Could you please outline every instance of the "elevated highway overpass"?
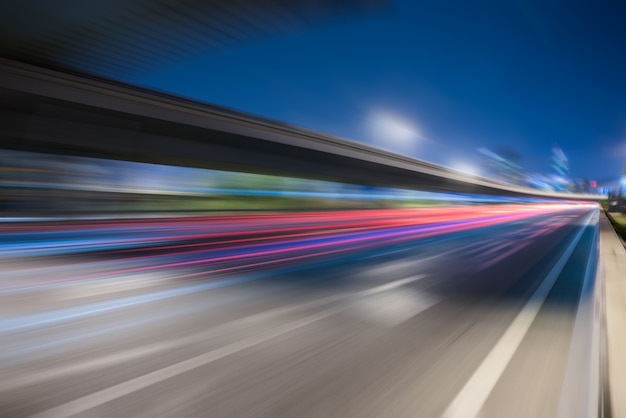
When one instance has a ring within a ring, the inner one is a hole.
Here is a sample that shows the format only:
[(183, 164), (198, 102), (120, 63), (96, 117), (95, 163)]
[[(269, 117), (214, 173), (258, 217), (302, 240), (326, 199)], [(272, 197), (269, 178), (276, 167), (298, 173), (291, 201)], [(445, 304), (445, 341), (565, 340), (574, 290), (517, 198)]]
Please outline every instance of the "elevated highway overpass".
[(554, 193), (502, 183), (456, 171), (431, 163), (385, 151), (352, 141), (188, 99), (148, 90), (101, 78), (35, 66), (1, 58), (0, 63), (0, 136), (3, 148), (173, 165), (249, 172), (389, 187), (446, 192), (585, 200), (598, 200), (603, 196)]

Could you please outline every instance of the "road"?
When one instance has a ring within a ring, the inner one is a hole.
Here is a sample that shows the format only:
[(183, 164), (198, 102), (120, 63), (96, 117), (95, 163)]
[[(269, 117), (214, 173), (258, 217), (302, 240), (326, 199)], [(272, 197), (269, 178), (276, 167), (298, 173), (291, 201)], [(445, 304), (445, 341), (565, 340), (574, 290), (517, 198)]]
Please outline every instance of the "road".
[(470, 417), (562, 417), (579, 396), (570, 377), (582, 373), (574, 359), (588, 341), (574, 336), (584, 315), (578, 303), (592, 281), (599, 210), (591, 204), (510, 204), (441, 208), (317, 212), (173, 218), (55, 220), (12, 220), (1, 223), (0, 258), (0, 416), (5, 417)]

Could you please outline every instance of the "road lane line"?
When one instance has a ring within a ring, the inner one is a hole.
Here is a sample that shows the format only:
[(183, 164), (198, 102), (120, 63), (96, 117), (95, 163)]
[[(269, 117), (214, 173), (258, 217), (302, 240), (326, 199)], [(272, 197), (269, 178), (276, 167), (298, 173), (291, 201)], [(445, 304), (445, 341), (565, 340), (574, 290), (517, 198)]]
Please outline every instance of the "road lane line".
[(598, 268), (599, 223), (596, 223), (596, 230), (591, 245), (591, 251), (587, 260), (576, 313), (569, 350), (568, 360), (563, 379), (563, 383), (557, 413), (557, 418), (589, 418), (598, 416), (598, 411), (600, 388), (600, 310), (602, 306), (602, 300), (600, 296), (599, 283), (596, 279)]
[(516, 351), (533, 322), (550, 291), (580, 240), (591, 220), (595, 219), (593, 211), (586, 219), (579, 231), (553, 267), (514, 320), (458, 394), (442, 415), (443, 418), (477, 418), (485, 402)]
[(317, 307), (347, 299), (351, 299), (370, 296), (398, 288), (426, 277), (426, 275), (421, 274), (401, 279), (358, 292), (333, 295), (300, 304), (272, 309), (217, 325), (203, 332), (179, 338), (157, 342), (147, 345), (126, 350), (77, 363), (55, 367), (45, 370), (41, 370), (36, 373), (25, 375), (24, 374), (0, 381), (0, 392), (5, 392), (70, 376), (96, 371), (122, 363), (135, 360), (149, 355), (153, 355), (190, 345), (203, 342), (215, 337), (235, 327), (250, 325), (279, 316)]
[(33, 418), (65, 418), (83, 412), (150, 386), (242, 351), (324, 319), (344, 309), (342, 306), (328, 309), (316, 314), (280, 326), (271, 331), (261, 335), (244, 339), (180, 362), (105, 389), (44, 411), (31, 416)]
[[(34, 418), (65, 418), (91, 409), (155, 384), (242, 351), (319, 321), (346, 309), (351, 305), (349, 304), (327, 309), (298, 320), (292, 321), (263, 334), (247, 338), (210, 351), (180, 362), (77, 399), (30, 416)], [(355, 298), (372, 295), (397, 288), (426, 277), (426, 275), (420, 274), (391, 282), (368, 289), (345, 295), (341, 298)], [(270, 312), (286, 311), (304, 306), (311, 307), (338, 300), (334, 295), (291, 308), (280, 308), (248, 317), (243, 319), (250, 319), (259, 315), (266, 315)], [(128, 350), (128, 356), (136, 356), (142, 349)], [(101, 367), (103, 363), (96, 360), (87, 362)], [(112, 360), (118, 361), (121, 356), (111, 356)], [(69, 366), (75, 371), (75, 367)], [(50, 377), (49, 373), (46, 378)]]

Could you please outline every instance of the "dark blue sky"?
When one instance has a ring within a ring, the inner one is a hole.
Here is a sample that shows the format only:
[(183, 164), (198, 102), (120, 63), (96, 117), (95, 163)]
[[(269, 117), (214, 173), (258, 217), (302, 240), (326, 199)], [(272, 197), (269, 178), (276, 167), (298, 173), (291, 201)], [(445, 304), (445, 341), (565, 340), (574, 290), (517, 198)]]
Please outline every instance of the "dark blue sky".
[[(599, 179), (618, 176), (626, 158), (626, 2), (560, 0), (408, 1), (394, 1), (394, 13), (338, 23), (233, 45), (224, 50), (203, 53), (128, 81), (375, 145), (445, 165), (476, 166), (479, 160), (477, 148), (510, 148), (521, 154), (527, 170), (549, 172), (552, 145), (557, 142), (569, 158), (572, 175)], [(381, 127), (399, 131), (397, 141), (381, 139)], [(393, 126), (399, 120), (404, 127)]]

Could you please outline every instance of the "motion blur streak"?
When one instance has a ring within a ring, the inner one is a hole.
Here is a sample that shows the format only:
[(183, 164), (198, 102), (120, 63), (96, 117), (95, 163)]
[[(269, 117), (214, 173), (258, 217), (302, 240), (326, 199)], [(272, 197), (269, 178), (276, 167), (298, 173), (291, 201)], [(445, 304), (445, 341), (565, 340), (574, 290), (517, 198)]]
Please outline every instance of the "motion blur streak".
[[(347, 416), (440, 417), (469, 384), (482, 395), (471, 415), (486, 417), (552, 417), (563, 402), (563, 377), (568, 367), (571, 335), (586, 269), (593, 264), (597, 205), (573, 202), (557, 204), (506, 204), (407, 209), (385, 209), (121, 219), (45, 220), (16, 219), (1, 224), (0, 337), (3, 349), (0, 355), (0, 416), (106, 416), (235, 416), (240, 417)], [(498, 374), (481, 390), (473, 377), (489, 360), (491, 352), (504, 344), (508, 357), (498, 365)], [(526, 322), (513, 340), (506, 338), (521, 317)]]

